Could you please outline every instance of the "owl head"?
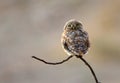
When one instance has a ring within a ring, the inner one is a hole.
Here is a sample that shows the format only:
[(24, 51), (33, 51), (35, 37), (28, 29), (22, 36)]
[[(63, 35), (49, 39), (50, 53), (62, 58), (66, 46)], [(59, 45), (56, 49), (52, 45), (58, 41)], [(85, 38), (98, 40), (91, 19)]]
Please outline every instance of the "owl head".
[(82, 26), (81, 22), (78, 21), (74, 19), (71, 20), (68, 21), (68, 23), (67, 21), (64, 27), (64, 30), (79, 30), (83, 29)]

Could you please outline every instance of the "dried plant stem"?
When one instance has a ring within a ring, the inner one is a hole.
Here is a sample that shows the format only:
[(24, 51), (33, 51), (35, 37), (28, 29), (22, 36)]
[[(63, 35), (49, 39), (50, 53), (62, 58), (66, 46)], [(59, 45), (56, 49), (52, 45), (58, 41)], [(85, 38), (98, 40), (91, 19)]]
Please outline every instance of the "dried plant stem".
[(61, 64), (67, 61), (74, 56), (70, 56), (64, 60), (59, 62), (51, 63), (53, 62), (48, 62), (35, 56), (33, 56), (31, 57), (37, 60), (41, 61), (46, 64), (52, 65), (56, 65)]
[[(61, 64), (67, 61), (73, 57), (72, 55), (62, 61), (53, 63), (52, 62), (48, 62), (35, 56), (33, 56), (31, 57), (42, 62), (46, 64), (52, 65), (56, 65)], [(83, 58), (81, 57), (83, 56), (77, 56), (76, 54), (76, 57), (81, 59), (89, 68), (96, 82), (97, 83), (101, 83), (99, 82), (98, 81), (98, 80), (96, 76), (94, 71), (87, 61)]]
[(96, 82), (97, 83), (101, 83), (99, 82), (98, 81), (98, 80), (96, 76), (94, 71), (87, 61), (83, 58), (81, 57), (83, 56), (77, 56), (76, 54), (76, 57), (81, 59), (89, 68)]

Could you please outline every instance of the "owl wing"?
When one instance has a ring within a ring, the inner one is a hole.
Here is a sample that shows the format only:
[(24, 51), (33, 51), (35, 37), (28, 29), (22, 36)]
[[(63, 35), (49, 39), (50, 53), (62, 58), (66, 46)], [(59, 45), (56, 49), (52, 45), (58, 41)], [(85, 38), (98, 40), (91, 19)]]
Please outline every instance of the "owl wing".
[(87, 32), (85, 30), (84, 33), (86, 35), (86, 39), (85, 44), (89, 49), (90, 46), (89, 37)]
[(70, 51), (66, 42), (64, 40), (63, 43), (64, 49), (70, 52)]
[(65, 51), (68, 55), (72, 55), (71, 51), (68, 47), (68, 45), (66, 41), (64, 40), (62, 40), (62, 45)]
[(88, 48), (90, 47), (90, 43), (88, 38), (85, 43)]

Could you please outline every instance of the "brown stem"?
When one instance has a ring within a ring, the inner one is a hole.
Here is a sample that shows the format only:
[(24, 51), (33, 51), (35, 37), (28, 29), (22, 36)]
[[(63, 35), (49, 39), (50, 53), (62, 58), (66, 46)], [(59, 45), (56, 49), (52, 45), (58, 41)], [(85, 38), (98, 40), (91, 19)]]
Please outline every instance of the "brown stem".
[[(67, 61), (74, 56), (71, 56), (73, 55), (70, 56), (64, 60), (59, 62), (54, 63), (50, 62), (48, 62), (35, 56), (33, 56), (31, 57), (42, 62), (46, 64), (52, 65), (56, 65), (61, 64)], [(101, 83), (99, 82), (98, 81), (98, 80), (96, 76), (94, 71), (87, 61), (83, 58), (81, 57), (83, 56), (77, 56), (76, 54), (76, 57), (81, 59), (89, 68), (96, 82), (97, 83)]]
[(74, 56), (70, 56), (64, 60), (59, 62), (51, 63), (53, 62), (48, 62), (35, 56), (33, 56), (31, 57), (37, 60), (41, 61), (46, 64), (52, 65), (56, 65), (61, 64), (67, 61)]
[(81, 59), (89, 68), (96, 82), (97, 83), (101, 83), (99, 82), (98, 81), (98, 80), (96, 76), (94, 71), (87, 61), (83, 58), (81, 57), (83, 56), (77, 56), (76, 54), (76, 57)]

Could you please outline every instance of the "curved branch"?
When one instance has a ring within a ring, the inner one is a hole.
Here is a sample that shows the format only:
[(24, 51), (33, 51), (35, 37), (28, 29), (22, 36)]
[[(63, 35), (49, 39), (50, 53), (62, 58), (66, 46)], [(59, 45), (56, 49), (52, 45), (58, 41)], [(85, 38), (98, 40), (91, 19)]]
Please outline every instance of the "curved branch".
[(48, 62), (35, 56), (33, 56), (31, 57), (42, 62), (46, 64), (52, 65), (56, 65), (61, 64), (67, 61), (74, 56), (71, 56), (73, 55), (70, 56), (64, 60), (59, 62), (51, 63), (53, 62)]
[(97, 83), (101, 83), (99, 82), (98, 81), (98, 80), (96, 76), (94, 71), (87, 61), (83, 58), (81, 57), (83, 56), (77, 56), (76, 54), (76, 57), (81, 59), (89, 68), (96, 82)]

